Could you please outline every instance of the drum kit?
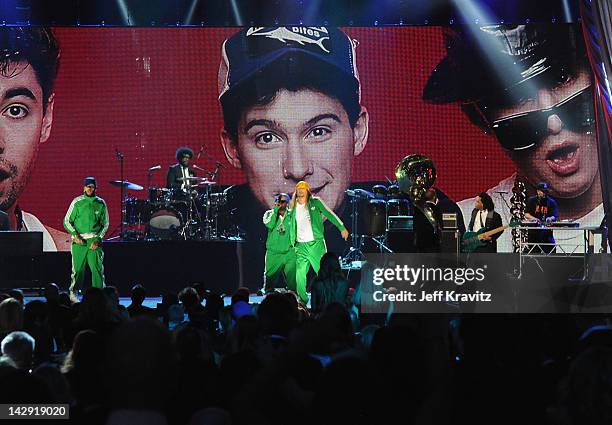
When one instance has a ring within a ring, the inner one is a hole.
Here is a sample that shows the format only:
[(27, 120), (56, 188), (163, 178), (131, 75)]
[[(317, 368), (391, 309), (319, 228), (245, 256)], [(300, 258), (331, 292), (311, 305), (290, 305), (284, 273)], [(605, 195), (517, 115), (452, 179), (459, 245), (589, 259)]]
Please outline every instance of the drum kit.
[(369, 239), (380, 252), (392, 252), (386, 244), (386, 239), (389, 229), (389, 220), (395, 217), (411, 217), (411, 203), (407, 196), (401, 193), (397, 184), (392, 183), (387, 186), (378, 184), (372, 187), (371, 191), (360, 189), (350, 189), (346, 191), (351, 207), (351, 243), (350, 260), (358, 260), (362, 255), (361, 250), (368, 245)]
[(213, 240), (233, 238), (239, 237), (230, 232), (228, 204), (228, 192), (231, 186), (221, 191), (216, 190), (216, 182), (204, 177), (187, 177), (177, 179), (185, 182), (182, 188), (169, 189), (151, 186), (147, 188), (147, 195), (145, 199), (127, 195), (128, 191), (140, 191), (145, 190), (143, 186), (128, 181), (116, 180), (109, 183), (122, 188), (122, 192), (126, 193), (122, 200), (122, 240), (143, 240), (147, 241), (164, 240)]
[(426, 202), (425, 195), (428, 189), (433, 186), (436, 179), (436, 169), (433, 161), (424, 155), (414, 154), (407, 156), (400, 161), (396, 167), (395, 174), (396, 182), (389, 181), (389, 185), (374, 185), (371, 191), (360, 189), (350, 189), (345, 192), (349, 198), (351, 206), (351, 247), (347, 255), (341, 259), (344, 266), (348, 267), (355, 262), (359, 263), (365, 258), (362, 251), (368, 240), (373, 242), (375, 248), (381, 252), (393, 252), (388, 243), (390, 235), (413, 230), (413, 217), (415, 210), (419, 210), (431, 222), (432, 226), (437, 227), (436, 219), (431, 209)]

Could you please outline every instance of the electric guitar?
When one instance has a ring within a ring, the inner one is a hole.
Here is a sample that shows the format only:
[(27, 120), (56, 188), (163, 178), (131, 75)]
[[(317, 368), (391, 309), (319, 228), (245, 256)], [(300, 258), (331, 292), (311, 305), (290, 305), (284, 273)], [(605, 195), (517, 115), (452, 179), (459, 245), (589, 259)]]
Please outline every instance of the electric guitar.
[(520, 226), (520, 221), (513, 218), (509, 224), (499, 227), (493, 229), (488, 231), (483, 227), (479, 231), (475, 232), (471, 231), (466, 231), (462, 238), (462, 252), (467, 253), (473, 252), (478, 248), (482, 246), (486, 246), (487, 242), (485, 238), (492, 236), (503, 231), (509, 227), (513, 228)]

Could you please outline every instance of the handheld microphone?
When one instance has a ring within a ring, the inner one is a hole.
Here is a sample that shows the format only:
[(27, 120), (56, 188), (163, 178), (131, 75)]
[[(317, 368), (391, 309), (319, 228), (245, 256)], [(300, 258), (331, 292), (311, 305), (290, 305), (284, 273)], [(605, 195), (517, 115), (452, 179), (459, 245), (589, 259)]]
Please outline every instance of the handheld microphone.
[(161, 165), (155, 165), (157, 166), (153, 166), (149, 168), (148, 167), (148, 171), (158, 170), (161, 169)]

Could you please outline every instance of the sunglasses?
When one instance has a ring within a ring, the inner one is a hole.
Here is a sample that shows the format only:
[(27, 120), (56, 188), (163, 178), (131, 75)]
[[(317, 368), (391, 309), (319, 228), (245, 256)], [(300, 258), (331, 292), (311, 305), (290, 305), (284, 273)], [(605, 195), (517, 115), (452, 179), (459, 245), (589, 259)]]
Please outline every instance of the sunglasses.
[(595, 123), (592, 86), (588, 86), (549, 108), (517, 114), (490, 122), (490, 127), (502, 146), (507, 149), (517, 151), (531, 148), (537, 145), (548, 133), (548, 118), (553, 115), (557, 115), (563, 123), (565, 128), (573, 132), (583, 132)]

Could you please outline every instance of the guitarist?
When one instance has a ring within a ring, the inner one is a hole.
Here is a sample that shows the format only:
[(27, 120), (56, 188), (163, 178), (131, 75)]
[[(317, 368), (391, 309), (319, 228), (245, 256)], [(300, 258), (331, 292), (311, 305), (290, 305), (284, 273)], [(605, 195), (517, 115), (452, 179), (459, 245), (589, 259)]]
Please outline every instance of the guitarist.
[[(469, 223), (468, 230), (473, 232), (477, 232), (483, 228), (488, 231), (502, 226), (502, 219), (499, 213), (494, 211), (494, 204), (492, 199), (486, 192), (482, 192), (476, 197), (475, 206), (471, 214), (471, 218)], [(503, 231), (491, 236), (483, 236), (482, 240), (486, 245), (476, 248), (474, 252), (479, 253), (497, 253), (497, 240), (503, 232)]]

